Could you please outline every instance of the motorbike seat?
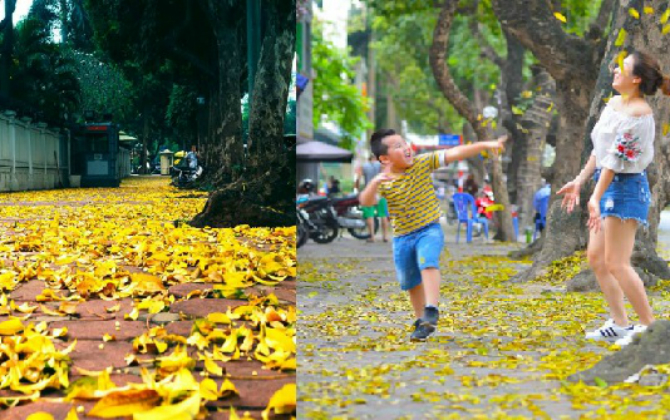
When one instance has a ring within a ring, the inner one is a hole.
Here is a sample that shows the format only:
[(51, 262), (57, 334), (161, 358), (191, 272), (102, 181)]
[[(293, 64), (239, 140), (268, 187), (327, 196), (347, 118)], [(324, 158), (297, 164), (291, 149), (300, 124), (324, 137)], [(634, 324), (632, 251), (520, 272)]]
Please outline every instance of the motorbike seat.
[(351, 201), (358, 201), (358, 194), (350, 194), (342, 197), (332, 198), (333, 204), (337, 204), (342, 202)]

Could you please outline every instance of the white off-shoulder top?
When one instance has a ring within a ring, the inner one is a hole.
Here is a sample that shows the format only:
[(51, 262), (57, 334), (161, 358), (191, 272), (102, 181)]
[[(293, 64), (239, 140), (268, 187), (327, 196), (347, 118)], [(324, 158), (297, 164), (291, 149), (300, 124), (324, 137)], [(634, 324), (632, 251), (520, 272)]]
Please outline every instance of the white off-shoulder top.
[(617, 173), (640, 173), (652, 162), (654, 155), (655, 121), (652, 114), (643, 115), (638, 117), (632, 116), (617, 110), (608, 103), (590, 134), (593, 145), (593, 153), (596, 157), (596, 168), (607, 168)]

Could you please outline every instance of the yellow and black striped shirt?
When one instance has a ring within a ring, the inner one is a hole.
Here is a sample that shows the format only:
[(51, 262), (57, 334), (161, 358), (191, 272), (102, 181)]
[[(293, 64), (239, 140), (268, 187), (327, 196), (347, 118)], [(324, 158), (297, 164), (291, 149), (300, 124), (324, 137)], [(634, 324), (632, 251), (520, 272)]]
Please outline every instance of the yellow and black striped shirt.
[(381, 184), (379, 192), (381, 196), (387, 199), (389, 211), (393, 226), (395, 236), (401, 236), (406, 235), (439, 220), (441, 213), (440, 205), (432, 183), (431, 173), (444, 163), (439, 161), (444, 159), (442, 152), (434, 152), (416, 156), (411, 167), (392, 181)]

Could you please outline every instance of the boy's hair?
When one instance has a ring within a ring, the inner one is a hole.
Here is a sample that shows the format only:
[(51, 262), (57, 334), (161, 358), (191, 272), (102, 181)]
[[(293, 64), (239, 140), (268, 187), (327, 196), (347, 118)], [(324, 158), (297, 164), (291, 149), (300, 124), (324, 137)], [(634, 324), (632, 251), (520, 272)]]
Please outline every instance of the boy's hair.
[(380, 129), (372, 134), (370, 142), (371, 149), (373, 154), (378, 158), (382, 155), (386, 155), (388, 152), (388, 147), (383, 143), (383, 139), (389, 136), (397, 134), (393, 129)]

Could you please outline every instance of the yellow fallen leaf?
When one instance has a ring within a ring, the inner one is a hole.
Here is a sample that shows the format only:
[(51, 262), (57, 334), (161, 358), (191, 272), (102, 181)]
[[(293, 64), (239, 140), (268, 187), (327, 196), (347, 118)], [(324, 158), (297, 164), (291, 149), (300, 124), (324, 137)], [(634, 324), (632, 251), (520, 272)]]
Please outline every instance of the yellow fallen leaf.
[(54, 420), (54, 418), (51, 414), (44, 412), (37, 412), (30, 415), (25, 419), (28, 420)]
[(19, 319), (15, 318), (4, 322), (0, 322), (0, 335), (11, 336), (15, 335), (19, 332), (24, 330), (24, 326)]
[(218, 399), (219, 395), (217, 391), (217, 385), (215, 381), (209, 378), (205, 378), (200, 384), (200, 393), (204, 399), (213, 401)]
[(207, 320), (214, 323), (230, 324), (231, 322), (230, 318), (225, 314), (220, 312), (216, 312), (212, 313), (207, 314)]
[(73, 315), (76, 313), (76, 309), (79, 304), (78, 303), (70, 302), (62, 302), (58, 309), (59, 311), (69, 315)]
[(124, 315), (124, 319), (128, 319), (135, 320), (139, 317), (139, 309), (136, 307), (134, 307), (130, 314), (126, 314)]
[(646, 5), (643, 9), (644, 13), (647, 14), (653, 14), (654, 12), (654, 11), (653, 7), (647, 6)]
[(234, 385), (229, 379), (225, 379), (225, 380), (222, 384), (220, 389), (219, 394), (221, 398), (225, 398), (231, 395), (239, 395), (239, 393)]
[(131, 277), (136, 286), (134, 290), (135, 293), (141, 295), (145, 295), (165, 292), (166, 290), (161, 279), (158, 277), (153, 275), (142, 273), (133, 273)]
[(192, 396), (177, 404), (160, 406), (144, 412), (133, 414), (133, 420), (193, 420), (200, 411), (201, 396), (200, 392), (195, 392)]
[(136, 415), (141, 412), (151, 410), (160, 401), (160, 397), (157, 391), (148, 389), (144, 390), (127, 390), (114, 392), (102, 398), (87, 415), (105, 418), (110, 418), (123, 416)]
[(39, 307), (37, 306), (29, 306), (27, 302), (24, 302), (23, 304), (17, 307), (16, 308), (17, 311), (24, 313), (31, 313)]
[(116, 339), (116, 337), (107, 333), (106, 332), (103, 336), (103, 340), (104, 342), (115, 341)]
[(218, 376), (222, 376), (223, 374), (223, 369), (216, 363), (209, 358), (206, 358), (204, 364), (206, 369), (210, 374)]
[(669, 31), (670, 33), (670, 25), (665, 25), (662, 29), (662, 34), (664, 35), (668, 33)]
[(631, 16), (636, 19), (639, 19), (640, 16), (638, 11), (637, 10), (633, 8), (629, 8), (628, 13), (629, 11), (630, 16)]
[(275, 414), (289, 414), (295, 412), (297, 403), (296, 386), (295, 384), (286, 384), (272, 396), (266, 409), (262, 413), (263, 420), (269, 420), (269, 416), (272, 409), (274, 409)]
[(108, 313), (117, 312), (120, 310), (121, 306), (121, 304), (116, 304), (118, 305), (111, 306), (106, 308), (106, 310)]
[(44, 305), (40, 305), (40, 308), (43, 313), (47, 315), (53, 316), (57, 316), (61, 317), (65, 315), (65, 314), (61, 312), (56, 310), (52, 310), (52, 309)]
[(664, 136), (667, 135), (670, 130), (670, 124), (668, 123), (663, 123), (662, 130), (663, 130), (663, 134)]
[(66, 420), (79, 420), (79, 418), (77, 414), (76, 409), (73, 407), (68, 413), (65, 419)]
[(568, 22), (567, 21), (566, 17), (562, 14), (559, 12), (555, 12), (554, 14), (555, 18), (564, 23)]

